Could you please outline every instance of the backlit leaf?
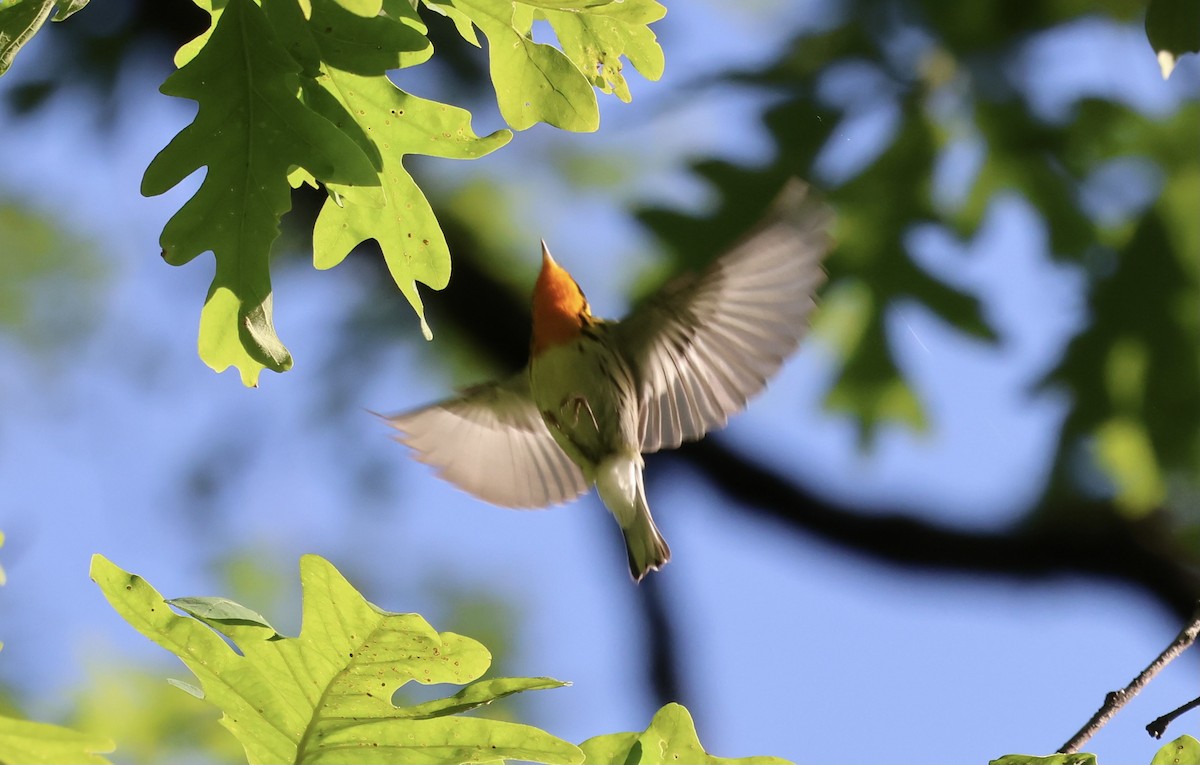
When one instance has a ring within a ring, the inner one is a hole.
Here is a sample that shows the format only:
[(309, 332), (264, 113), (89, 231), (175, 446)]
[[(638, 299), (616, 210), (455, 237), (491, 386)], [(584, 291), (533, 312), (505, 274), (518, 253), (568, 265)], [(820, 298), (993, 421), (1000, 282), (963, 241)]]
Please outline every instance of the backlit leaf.
[(161, 194), (201, 167), (208, 169), (200, 189), (168, 222), (161, 237), (164, 258), (173, 265), (181, 265), (210, 249), (216, 257), (216, 273), (201, 315), (199, 346), (201, 358), (218, 372), (236, 365), (246, 385), (255, 385), (262, 368), (282, 371), (290, 368), (293, 360), (274, 330), (269, 263), (271, 247), (279, 233), (279, 219), (290, 207), (289, 168), (296, 164), (322, 180), (369, 184), (376, 182), (374, 170), (361, 149), (331, 123), (299, 102), (296, 64), (279, 43), (258, 6), (247, 0), (230, 0), (214, 23), (206, 45), (183, 67), (169, 77), (161, 89), (166, 94), (196, 100), (200, 105), (195, 121), (180, 132), (150, 163), (141, 186), (145, 195)]
[(447, 699), (399, 708), (390, 699), (407, 682), (467, 684), (477, 680), (491, 664), (490, 652), (476, 641), (450, 632), (437, 633), (420, 615), (391, 613), (368, 603), (327, 561), (312, 555), (302, 558), (303, 622), (299, 637), (281, 637), (258, 615), (224, 599), (176, 599), (204, 617), (204, 621), (175, 614), (168, 603), (143, 579), (119, 569), (101, 556), (93, 557), (91, 575), (117, 612), (142, 634), (178, 656), (197, 677), (205, 699), (223, 711), (222, 723), (240, 740), (250, 762), (495, 762), (505, 759), (566, 763), (583, 761), (579, 748), (535, 728), (513, 723), (453, 714), (523, 690), (563, 686), (550, 678), (505, 678), (482, 681)]

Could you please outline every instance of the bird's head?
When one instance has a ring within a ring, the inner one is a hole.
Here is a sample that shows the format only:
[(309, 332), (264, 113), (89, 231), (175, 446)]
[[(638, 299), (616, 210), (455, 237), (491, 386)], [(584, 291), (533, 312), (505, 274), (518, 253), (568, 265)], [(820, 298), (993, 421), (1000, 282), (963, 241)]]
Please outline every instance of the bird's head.
[(583, 293), (569, 273), (555, 262), (543, 240), (542, 245), (543, 260), (542, 267), (534, 287), (532, 310), (532, 351), (536, 354), (548, 348), (569, 342), (577, 337), (584, 326), (592, 321), (590, 309)]

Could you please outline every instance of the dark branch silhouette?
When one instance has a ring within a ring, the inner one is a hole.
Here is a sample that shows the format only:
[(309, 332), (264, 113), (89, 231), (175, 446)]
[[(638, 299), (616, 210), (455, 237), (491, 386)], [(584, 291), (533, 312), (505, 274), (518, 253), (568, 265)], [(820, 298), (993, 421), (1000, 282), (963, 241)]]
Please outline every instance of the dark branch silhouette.
[(1190, 614), (1200, 592), (1200, 577), (1173, 554), (1167, 526), (1155, 518), (1138, 521), (1127, 518), (1108, 502), (1059, 499), (1072, 507), (1055, 511), (1054, 516), (1083, 519), (1087, 522), (1023, 523), (1005, 531), (989, 532), (955, 529), (898, 509), (878, 508), (870, 510), (835, 499), (826, 498), (757, 463), (723, 444), (717, 437), (686, 446), (666, 457), (698, 471), (732, 501), (786, 524), (790, 528), (876, 560), (912, 568), (941, 569), (1026, 579), (1081, 575), (1135, 584), (1182, 618)]
[[(1024, 580), (1082, 576), (1134, 585), (1184, 620), (1200, 597), (1200, 574), (1184, 563), (1187, 558), (1175, 549), (1162, 513), (1134, 520), (1110, 503), (1062, 495), (1044, 500), (1054, 508), (1031, 514), (1030, 520), (1001, 531), (961, 530), (920, 517), (919, 509), (865, 507), (831, 496), (760, 464), (724, 443), (718, 435), (651, 458), (658, 466), (650, 474), (672, 466), (696, 472), (726, 496), (730, 508), (747, 509), (779, 523), (790, 532), (816, 538), (868, 559), (913, 570), (948, 571)], [(529, 298), (511, 293), (476, 264), (482, 249), (466, 229), (444, 220), (456, 261), (451, 285), (428, 304), (432, 326), (450, 326), (501, 372), (518, 370), (528, 360)], [(680, 670), (670, 610), (656, 591), (639, 598), (651, 648), (649, 676), (656, 701), (664, 703), (678, 699)], [(411, 310), (398, 295), (389, 293), (397, 314)], [(409, 329), (410, 321), (396, 321), (394, 325)], [(1038, 521), (1043, 518), (1072, 520)]]
[(1156, 739), (1161, 739), (1170, 723), (1187, 712), (1200, 706), (1200, 697), (1197, 697), (1166, 714), (1157, 718), (1146, 726), (1147, 731), (1149, 735)]
[[(979, 531), (954, 528), (921, 517), (919, 511), (886, 507), (866, 508), (824, 494), (760, 464), (725, 444), (717, 435), (652, 458), (696, 471), (734, 503), (780, 522), (793, 532), (809, 535), (874, 560), (915, 569), (938, 569), (1025, 579), (1080, 575), (1135, 585), (1183, 619), (1189, 615), (1200, 594), (1200, 575), (1182, 562), (1161, 513), (1134, 520), (1109, 502), (1066, 496), (1053, 496), (1044, 501), (1057, 504), (1053, 512), (1037, 512), (1029, 520), (1002, 531)], [(510, 293), (474, 264), (472, 256), (478, 249), (463, 230), (449, 224), (457, 257), (453, 282), (436, 302), (437, 321), (450, 323), (501, 370), (516, 370), (526, 362), (528, 351), (529, 313), (528, 300)], [(1083, 521), (1036, 522), (1040, 518), (1087, 519)]]

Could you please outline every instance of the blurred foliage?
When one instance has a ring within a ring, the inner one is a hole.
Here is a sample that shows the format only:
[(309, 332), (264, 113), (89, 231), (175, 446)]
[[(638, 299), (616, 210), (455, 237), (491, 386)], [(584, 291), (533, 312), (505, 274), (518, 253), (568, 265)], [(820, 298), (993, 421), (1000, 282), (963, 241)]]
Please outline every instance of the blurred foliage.
[(108, 271), (94, 246), (72, 231), (62, 220), (35, 210), (17, 199), (0, 199), (0, 333), (16, 338), (27, 351), (37, 356), (48, 357), (73, 348), (97, 322), (102, 309)]
[[(838, 250), (828, 263), (831, 278), (820, 322), (841, 362), (827, 405), (860, 423), (864, 444), (886, 427), (930, 428), (927, 403), (906, 377), (889, 326), (889, 312), (902, 301), (916, 301), (965, 338), (996, 349), (998, 331), (982, 307), (979, 287), (961, 288), (921, 266), (911, 251), (911, 233), (931, 224), (969, 247), (999, 195), (1015, 193), (1032, 205), (1046, 231), (1050, 256), (1084, 277), (1087, 322), (1028, 394), (1061, 391), (1069, 398), (1046, 488), (1031, 520), (1078, 531), (1117, 528), (1140, 539), (1152, 520), (1186, 528), (1162, 554), (1200, 562), (1200, 150), (1200, 111), (1195, 70), (1175, 66), (1180, 53), (1197, 50), (1197, 25), (1185, 20), (1199, 5), (1187, 0), (1052, 0), (1040, 3), (983, 2), (950, 4), (921, 0), (847, 0), (797, 38), (767, 66), (692, 85), (696, 92), (716, 85), (778, 95), (760, 115), (776, 153), (764, 167), (742, 167), (718, 158), (704, 158), (691, 169), (717, 196), (714, 211), (700, 216), (653, 208), (640, 215), (670, 254), (663, 274), (701, 266), (750, 227), (789, 175), (820, 181), (838, 214)], [(511, 253), (527, 251), (527, 237), (515, 231), (504, 187), (479, 181), (446, 192), (412, 171), (421, 187), (430, 191), (455, 262), (455, 278), (428, 308), (444, 341), (436, 355), (462, 371), (522, 358), (527, 346), (527, 294), (533, 266)], [(1170, 56), (1171, 84), (1188, 88), (1180, 106), (1165, 113), (1144, 114), (1115, 95), (1082, 92), (1052, 114), (1043, 113), (1031, 92), (1031, 82), (1085, 65), (1072, 60), (1029, 62), (1033, 44), (1083, 21), (1146, 27), (1146, 58)], [(19, 106), (32, 109), (63, 84), (91, 83), (111, 98), (120, 63), (146, 45), (177, 46), (202, 30), (204, 19), (168, 10), (156, 0), (127, 0), (102, 25), (81, 14), (53, 32), (66, 44), (8, 94)], [(70, 300), (23, 302), (45, 273), (47, 285), (94, 262), (59, 229), (11, 203), (0, 212), (0, 242), (7, 251), (49, 252), (42, 260), (0, 257), (0, 322), (29, 328), (28, 305), (76, 305)], [(395, 301), (369, 299), (360, 306), (334, 362), (336, 385), (356, 386), (383, 343), (413, 330)], [(481, 58), (449, 35), (471, 38), (471, 26), (447, 3), (434, 3), (427, 30), (463, 101), (493, 96)], [(882, 115), (888, 126), (880, 146), (844, 177), (822, 176), (823, 161), (843, 130), (865, 117)], [(1100, 213), (1086, 198), (1094, 180), (1109, 173), (1109, 191), (1135, 182), (1130, 163), (1148, 171), (1154, 192), (1146, 203), (1116, 205), (1119, 214)], [(619, 182), (636, 174), (637, 156), (622, 155), (612, 163), (558, 153), (551, 161), (567, 177)], [(960, 189), (942, 180), (942, 171), (964, 147), (979, 156)], [(589, 78), (590, 84), (619, 92), (619, 80)], [(467, 610), (486, 615), (492, 605), (468, 606)]]
[[(106, 765), (109, 761), (100, 754), (113, 751), (114, 745), (107, 732), (95, 734), (82, 732), (61, 726), (25, 720), (20, 718), (6, 688), (0, 687), (0, 763), (27, 763), (31, 765), (49, 765), (53, 763), (86, 763), (90, 765)], [(5, 584), (4, 572), (0, 567), (0, 586)], [(0, 547), (4, 541), (4, 534), (0, 531)]]
[[(786, 99), (762, 115), (776, 146), (777, 158), (765, 169), (747, 169), (710, 159), (693, 168), (721, 197), (716, 213), (703, 218), (650, 209), (641, 214), (682, 266), (710, 258), (754, 217), (787, 173), (813, 178), (838, 126), (863, 111), (890, 110), (897, 115), (883, 150), (850, 178), (829, 183), (826, 194), (838, 212), (837, 249), (827, 266), (831, 277), (824, 314), (838, 319), (835, 344), (845, 362), (826, 403), (858, 418), (866, 435), (887, 421), (921, 427), (923, 406), (899, 370), (887, 332), (887, 309), (901, 300), (914, 298), (959, 331), (991, 343), (995, 338), (975, 295), (943, 282), (917, 265), (906, 248), (906, 235), (930, 222), (968, 242), (977, 234), (991, 204), (1002, 193), (1016, 192), (1035, 207), (1048, 232), (1051, 256), (1077, 265), (1087, 277), (1090, 321), (1043, 383), (1069, 391), (1073, 399), (1062, 432), (1047, 507), (1063, 492), (1072, 496), (1095, 492), (1073, 456), (1082, 450), (1110, 484), (1104, 491), (1122, 511), (1139, 517), (1163, 506), (1171, 475), (1200, 483), (1200, 200), (1200, 104), (1195, 93), (1171, 114), (1152, 118), (1116, 100), (1075, 97), (1063, 114), (1042, 115), (1022, 78), (1021, 57), (1034, 36), (1099, 12), (1116, 22), (1134, 21), (1146, 6), (1138, 2), (950, 5), (859, 0), (839, 8), (840, 24), (797, 39), (779, 61), (761, 71), (737, 75), (739, 84), (777, 89)], [(1113, 222), (1087, 208), (1083, 187), (1090, 179), (1116, 162), (1136, 159), (1161, 175), (1162, 187), (1149, 204)], [(953, 148), (966, 143), (983, 155), (962, 196), (948, 197), (935, 186), (939, 168)], [(827, 86), (829, 77), (853, 69), (861, 86), (848, 96)]]
[(0, 717), (0, 763), (22, 763), (28, 765), (53, 765), (59, 763), (79, 763), (89, 765), (106, 765), (109, 761), (100, 754), (112, 751), (113, 742), (104, 736), (98, 736), (82, 733), (60, 726), (5, 717)]
[(216, 724), (220, 715), (213, 707), (180, 690), (164, 679), (160, 668), (112, 661), (112, 652), (92, 649), (91, 666), (85, 681), (74, 695), (70, 720), (72, 727), (95, 734), (103, 734), (116, 742), (119, 761), (131, 763), (154, 763), (194, 761), (201, 756), (213, 762), (236, 762), (244, 759), (244, 751), (235, 738)]

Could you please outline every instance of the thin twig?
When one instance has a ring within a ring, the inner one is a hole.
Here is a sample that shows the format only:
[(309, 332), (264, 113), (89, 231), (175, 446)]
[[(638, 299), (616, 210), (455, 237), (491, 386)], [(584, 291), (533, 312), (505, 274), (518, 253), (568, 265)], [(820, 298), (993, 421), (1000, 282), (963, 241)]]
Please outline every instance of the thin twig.
[(1153, 677), (1191, 645), (1200, 633), (1200, 605), (1198, 603), (1190, 621), (1169, 646), (1145, 669), (1124, 688), (1107, 694), (1101, 707), (1083, 727), (1057, 751), (1064, 754), (1074, 753), (1101, 728), (1129, 701), (1148, 684)]
[(1146, 726), (1148, 733), (1153, 737), (1157, 739), (1161, 739), (1166, 729), (1170, 723), (1183, 714), (1197, 707), (1200, 707), (1200, 697), (1199, 697), (1156, 719)]

